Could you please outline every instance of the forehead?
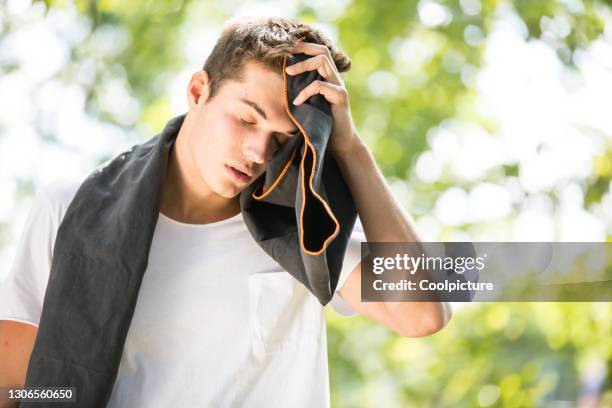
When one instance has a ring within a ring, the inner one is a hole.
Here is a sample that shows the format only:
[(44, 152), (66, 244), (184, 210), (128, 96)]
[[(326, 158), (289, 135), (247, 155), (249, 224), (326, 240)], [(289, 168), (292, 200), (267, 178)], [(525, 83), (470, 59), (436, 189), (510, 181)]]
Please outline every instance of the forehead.
[(238, 81), (228, 81), (226, 89), (228, 96), (238, 102), (242, 99), (250, 100), (258, 104), (266, 113), (270, 119), (282, 120), (285, 118), (289, 119), (285, 109), (284, 98), (283, 79), (280, 72), (275, 72), (270, 68), (254, 62), (249, 62), (244, 65), (242, 73), (242, 78)]

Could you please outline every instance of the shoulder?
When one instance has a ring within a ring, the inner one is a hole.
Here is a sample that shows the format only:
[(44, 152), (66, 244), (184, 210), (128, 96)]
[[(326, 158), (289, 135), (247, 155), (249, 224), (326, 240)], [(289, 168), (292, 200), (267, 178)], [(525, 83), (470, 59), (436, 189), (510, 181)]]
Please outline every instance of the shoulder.
[(57, 179), (51, 182), (45, 183), (36, 188), (27, 210), (28, 214), (20, 228), (21, 232), (15, 250), (13, 261), (7, 276), (2, 281), (0, 288), (0, 318), (6, 320), (14, 320), (38, 325), (45, 292), (51, 269), (55, 239), (59, 225), (70, 203), (84, 178), (71, 178)]
[(40, 208), (45, 208), (49, 211), (52, 218), (58, 223), (60, 222), (66, 212), (68, 207), (86, 176), (75, 176), (71, 177), (57, 179), (42, 185), (37, 191), (34, 200), (34, 205)]

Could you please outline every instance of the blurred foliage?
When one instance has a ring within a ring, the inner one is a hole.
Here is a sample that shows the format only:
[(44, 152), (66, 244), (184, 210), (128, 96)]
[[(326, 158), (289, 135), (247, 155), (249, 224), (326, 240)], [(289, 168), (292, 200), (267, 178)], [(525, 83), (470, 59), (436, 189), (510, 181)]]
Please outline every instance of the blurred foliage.
[(609, 375), (606, 380), (599, 378), (612, 370), (612, 305), (608, 303), (485, 303), (466, 306), (440, 332), (425, 338), (403, 338), (393, 334), (381, 326), (373, 326), (363, 318), (348, 318), (328, 313), (328, 336), (332, 392), (332, 407), (479, 407), (483, 406), (506, 407), (556, 407), (553, 401), (573, 401), (569, 406), (578, 406), (578, 397), (599, 381), (604, 381), (602, 387), (607, 393), (599, 406), (610, 406), (612, 402), (612, 382)]
[[(612, 370), (612, 306), (603, 303), (541, 304), (473, 304), (462, 308), (443, 331), (424, 339), (404, 339), (361, 317), (344, 319), (328, 311), (328, 333), (333, 407), (383, 406), (440, 407), (502, 406), (507, 407), (553, 406), (551, 400), (576, 401), (595, 384), (598, 393), (612, 389), (610, 374)], [(571, 68), (574, 63), (573, 55), (602, 33), (603, 25), (598, 12), (611, 7), (607, 1), (501, 0), (452, 0), (439, 1), (448, 14), (444, 23), (424, 25), (419, 18), (419, 1), (353, 0), (341, 13), (324, 15), (307, 1), (299, 4), (296, 16), (306, 23), (324, 23), (336, 29), (340, 47), (353, 59), (353, 68), (345, 75), (354, 117), (361, 136), (371, 146), (385, 175), (408, 182), (414, 195), (410, 211), (417, 215), (429, 212), (439, 194), (464, 181), (446, 177), (434, 183), (425, 183), (414, 176), (415, 161), (428, 147), (427, 132), (449, 117), (475, 123), (494, 135), (497, 125), (473, 112), (476, 91), (471, 79), (481, 66), (486, 40), (501, 8), (512, 9), (524, 24), (526, 39), (537, 38), (551, 46), (562, 63)], [(237, 2), (175, 0), (75, 1), (86, 34), (71, 49), (70, 62), (56, 75), (64, 81), (78, 83), (87, 93), (87, 112), (104, 122), (129, 131), (145, 124), (147, 138), (164, 124), (171, 112), (166, 91), (173, 74), (186, 64), (180, 43), (189, 37), (188, 30), (201, 26), (219, 26), (237, 6)], [(594, 161), (593, 175), (581, 181), (586, 209), (600, 201), (609, 188), (612, 175), (612, 146)], [(138, 106), (137, 115), (127, 116), (102, 103), (103, 91), (119, 80)], [(493, 183), (521, 173), (517, 162), (501, 163), (481, 180)], [(69, 7), (66, 0), (45, 0), (45, 11)], [(14, 61), (0, 60), (0, 74), (19, 69)], [(2, 37), (18, 27), (7, 20), (2, 26)], [(606, 403), (612, 405), (612, 395), (608, 391)]]
[[(348, 8), (344, 14), (335, 21), (344, 50), (352, 57), (354, 64), (347, 81), (353, 113), (366, 139), (375, 150), (378, 161), (386, 175), (408, 179), (411, 185), (425, 196), (433, 196), (458, 182), (452, 179), (435, 186), (425, 185), (411, 175), (416, 159), (427, 146), (426, 132), (447, 118), (457, 117), (473, 99), (475, 91), (468, 78), (470, 71), (480, 68), (485, 42), (470, 45), (465, 39), (469, 30), (481, 33), (485, 39), (497, 16), (498, 6), (512, 7), (527, 27), (527, 38), (537, 38), (551, 45), (556, 51), (562, 63), (573, 66), (573, 52), (585, 47), (603, 32), (603, 22), (598, 16), (597, 8), (610, 7), (608, 2), (579, 1), (573, 2), (530, 0), (511, 2), (497, 0), (473, 1), (440, 1), (452, 13), (450, 23), (434, 27), (424, 27), (417, 16), (417, 2), (356, 0)], [(387, 73), (394, 78), (396, 92), (373, 96), (368, 80), (373, 71)], [(417, 41), (429, 48), (421, 61), (410, 61), (399, 56), (402, 47)], [(589, 197), (601, 197), (607, 190), (611, 178), (608, 174), (587, 182), (585, 189), (589, 191)], [(557, 39), (543, 34), (542, 26), (550, 25), (557, 19), (569, 24)], [(500, 164), (499, 171), (492, 170), (489, 181), (495, 182), (506, 176), (515, 176), (515, 167)], [(477, 116), (462, 117), (494, 132), (496, 126)], [(404, 67), (410, 62), (410, 69)]]

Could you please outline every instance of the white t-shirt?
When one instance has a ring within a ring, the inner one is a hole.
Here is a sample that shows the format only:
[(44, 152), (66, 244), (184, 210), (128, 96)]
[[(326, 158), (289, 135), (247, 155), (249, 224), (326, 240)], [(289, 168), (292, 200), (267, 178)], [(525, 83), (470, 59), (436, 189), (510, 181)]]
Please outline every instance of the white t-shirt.
[[(329, 390), (326, 327), (323, 308), (315, 297), (258, 246), (249, 233), (241, 214), (215, 223), (199, 225), (181, 223), (160, 214), (154, 234), (148, 263), (125, 344), (109, 407), (209, 406), (213, 407), (258, 406), (320, 407), (329, 406)], [(0, 287), (0, 320), (14, 320), (38, 326), (48, 279), (57, 229), (82, 180), (82, 178), (60, 180), (50, 183), (36, 194), (18, 245), (15, 259), (7, 277)], [(360, 260), (360, 243), (365, 238), (359, 221), (353, 233), (340, 278), (338, 290)], [(344, 315), (355, 314), (336, 292), (331, 303), (335, 310)]]

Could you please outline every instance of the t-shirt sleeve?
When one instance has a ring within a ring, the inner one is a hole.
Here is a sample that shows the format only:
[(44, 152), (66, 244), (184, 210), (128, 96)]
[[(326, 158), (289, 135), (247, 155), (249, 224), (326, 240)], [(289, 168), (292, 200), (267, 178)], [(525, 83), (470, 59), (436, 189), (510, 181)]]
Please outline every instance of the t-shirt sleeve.
[(11, 267), (6, 277), (0, 284), (0, 320), (13, 320), (38, 326), (42, 310), (42, 306), (51, 267), (53, 243), (57, 229), (57, 224), (47, 192), (49, 185), (39, 190), (34, 197), (22, 231), (17, 244), (16, 251)]
[(361, 261), (361, 242), (366, 242), (365, 234), (359, 218), (357, 218), (345, 255), (343, 265), (336, 290), (332, 298), (330, 303), (335, 311), (344, 316), (358, 315), (342, 297), (339, 292), (349, 276), (354, 269)]

